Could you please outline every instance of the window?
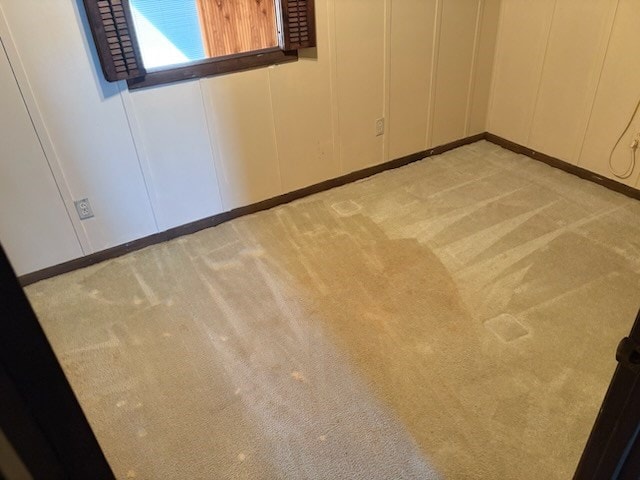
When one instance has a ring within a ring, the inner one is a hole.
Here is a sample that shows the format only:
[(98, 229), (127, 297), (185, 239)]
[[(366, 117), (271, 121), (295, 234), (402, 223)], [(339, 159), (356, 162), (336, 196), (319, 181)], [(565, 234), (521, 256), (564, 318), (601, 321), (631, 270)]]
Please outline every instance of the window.
[(105, 77), (109, 81), (128, 80), (129, 89), (242, 70), (297, 60), (297, 50), (315, 46), (314, 0), (84, 0), (85, 6)]

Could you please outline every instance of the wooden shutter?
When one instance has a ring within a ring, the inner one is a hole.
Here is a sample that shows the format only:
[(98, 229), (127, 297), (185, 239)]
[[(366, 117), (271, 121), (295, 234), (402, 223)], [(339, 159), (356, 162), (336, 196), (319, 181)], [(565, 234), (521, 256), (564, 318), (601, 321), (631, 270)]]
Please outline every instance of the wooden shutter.
[(279, 19), (279, 33), (280, 47), (284, 50), (295, 50), (303, 48), (316, 47), (316, 41), (315, 14), (314, 0), (278, 0), (276, 3), (278, 7)]
[(86, 11), (104, 74), (106, 79), (111, 82), (140, 77), (145, 75), (139, 47), (137, 41), (132, 17), (128, 0), (84, 0)]

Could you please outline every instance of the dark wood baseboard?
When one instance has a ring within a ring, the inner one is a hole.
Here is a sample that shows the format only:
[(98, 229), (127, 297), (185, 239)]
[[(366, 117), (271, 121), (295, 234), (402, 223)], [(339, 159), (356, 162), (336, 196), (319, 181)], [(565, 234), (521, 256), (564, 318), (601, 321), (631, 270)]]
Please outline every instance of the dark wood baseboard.
[(486, 140), (516, 153), (522, 154), (536, 160), (595, 183), (634, 199), (640, 200), (640, 190), (599, 175), (583, 168), (545, 154), (503, 138), (494, 134), (486, 132), (485, 137)]
[(239, 217), (269, 209), (314, 194), (360, 180), (387, 170), (398, 168), (428, 157), (440, 154), (459, 147), (484, 139), (511, 151), (521, 154), (600, 185), (634, 199), (640, 200), (640, 190), (618, 182), (559, 159), (531, 149), (491, 133), (485, 132), (400, 158), (354, 172), (250, 205), (242, 207), (199, 220), (95, 253), (18, 277), (21, 285), (25, 286), (36, 282), (124, 255), (147, 247), (206, 229)]
[(422, 159), (443, 153), (456, 148), (484, 139), (486, 134), (481, 133), (469, 137), (367, 168), (332, 179), (250, 205), (242, 207), (199, 220), (98, 252), (54, 266), (20, 276), (19, 280), (21, 285), (25, 286), (49, 278), (111, 259), (160, 243), (203, 230), (242, 216), (266, 210), (314, 194), (360, 180), (385, 171), (401, 167)]

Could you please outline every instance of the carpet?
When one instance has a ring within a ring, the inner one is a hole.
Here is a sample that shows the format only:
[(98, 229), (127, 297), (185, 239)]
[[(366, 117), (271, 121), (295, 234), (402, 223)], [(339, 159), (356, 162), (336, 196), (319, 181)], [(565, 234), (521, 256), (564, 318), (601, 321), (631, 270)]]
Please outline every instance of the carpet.
[(430, 479), (567, 479), (572, 475), (613, 372), (616, 343), (627, 334), (640, 304), (640, 203), (487, 142), (482, 141), (410, 165), (27, 287), (28, 296), (118, 478), (157, 479), (338, 479)]

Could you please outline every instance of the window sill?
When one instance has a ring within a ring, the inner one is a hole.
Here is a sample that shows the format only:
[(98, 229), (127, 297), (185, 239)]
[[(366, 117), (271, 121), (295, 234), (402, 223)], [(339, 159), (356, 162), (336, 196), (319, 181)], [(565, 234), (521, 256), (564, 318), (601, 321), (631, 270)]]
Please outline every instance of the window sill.
[(241, 71), (278, 64), (292, 62), (298, 59), (297, 51), (286, 52), (275, 48), (258, 51), (232, 55), (210, 59), (182, 66), (174, 67), (147, 72), (146, 76), (126, 81), (130, 90), (171, 83)]

